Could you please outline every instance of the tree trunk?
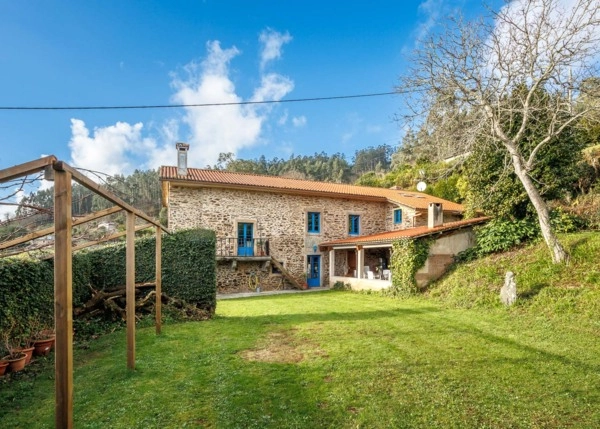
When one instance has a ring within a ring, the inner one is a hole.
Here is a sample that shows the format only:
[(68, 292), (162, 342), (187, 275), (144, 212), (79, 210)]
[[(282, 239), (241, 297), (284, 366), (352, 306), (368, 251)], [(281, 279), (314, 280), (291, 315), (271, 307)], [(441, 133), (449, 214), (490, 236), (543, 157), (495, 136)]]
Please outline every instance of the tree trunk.
[(531, 202), (536, 210), (542, 235), (551, 253), (552, 257), (554, 263), (562, 263), (567, 261), (569, 256), (557, 238), (552, 229), (550, 222), (550, 216), (548, 207), (538, 190), (524, 168), (520, 157), (513, 152), (512, 159), (516, 174), (524, 187)]

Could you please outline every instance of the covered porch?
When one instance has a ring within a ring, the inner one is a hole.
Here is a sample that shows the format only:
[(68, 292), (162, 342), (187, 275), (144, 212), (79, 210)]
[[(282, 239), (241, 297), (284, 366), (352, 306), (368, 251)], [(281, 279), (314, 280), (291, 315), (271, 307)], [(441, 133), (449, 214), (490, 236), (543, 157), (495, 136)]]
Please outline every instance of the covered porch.
[(425, 265), (414, 274), (417, 285), (421, 287), (443, 275), (458, 253), (472, 247), (475, 243), (473, 227), (486, 222), (489, 217), (479, 217), (445, 224), (431, 225), (387, 232), (366, 236), (352, 237), (320, 244), (321, 252), (329, 252), (329, 284), (332, 285), (339, 281), (350, 285), (353, 290), (381, 290), (392, 286), (392, 273), (389, 266), (391, 260), (393, 243), (399, 239), (406, 238), (415, 240), (428, 237), (433, 239)]
[(356, 245), (334, 246), (328, 250), (329, 262), (329, 268), (328, 279), (330, 286), (338, 282), (350, 285), (353, 290), (381, 290), (387, 288), (391, 285), (392, 276), (389, 267), (389, 263), (391, 255), (391, 243), (373, 245)]

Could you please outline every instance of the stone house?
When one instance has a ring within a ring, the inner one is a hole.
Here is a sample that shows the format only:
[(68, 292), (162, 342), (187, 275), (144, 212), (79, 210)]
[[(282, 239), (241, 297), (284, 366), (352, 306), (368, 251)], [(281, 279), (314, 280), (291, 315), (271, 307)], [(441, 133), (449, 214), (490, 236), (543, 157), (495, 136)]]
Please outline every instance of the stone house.
[[(390, 285), (389, 261), (392, 242), (395, 238), (412, 234), (416, 237), (434, 234), (445, 239), (437, 246), (445, 259), (472, 245), (472, 226), (484, 220), (462, 220), (463, 207), (459, 204), (421, 193), (392, 189), (375, 188), (214, 170), (189, 168), (184, 170), (164, 165), (160, 170), (163, 193), (163, 205), (168, 209), (168, 227), (173, 230), (196, 227), (213, 229), (217, 237), (217, 280), (219, 294), (252, 290), (258, 285), (264, 290), (293, 286), (317, 287), (331, 284), (339, 279), (347, 280), (358, 288), (382, 288)], [(438, 271), (439, 259), (431, 262), (431, 272)]]

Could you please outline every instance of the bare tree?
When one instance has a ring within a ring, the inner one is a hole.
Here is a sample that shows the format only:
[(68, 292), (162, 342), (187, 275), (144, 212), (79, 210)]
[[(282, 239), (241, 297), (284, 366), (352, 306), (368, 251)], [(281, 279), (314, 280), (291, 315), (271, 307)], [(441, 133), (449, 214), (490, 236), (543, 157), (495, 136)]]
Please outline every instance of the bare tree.
[[(600, 51), (600, 6), (597, 0), (577, 0), (569, 6), (562, 6), (560, 0), (514, 0), (490, 15), (475, 22), (466, 22), (461, 19), (450, 19), (443, 32), (432, 36), (415, 50), (410, 69), (400, 80), (398, 91), (410, 92), (407, 102), (411, 112), (404, 118), (412, 120), (425, 117), (442, 101), (448, 100), (465, 114), (459, 140), (454, 141), (465, 154), (476, 142), (500, 145), (511, 159), (514, 170), (537, 213), (542, 234), (550, 250), (555, 263), (566, 261), (569, 256), (552, 231), (548, 207), (531, 175), (541, 149), (555, 142), (562, 132), (588, 114), (595, 104), (588, 104), (589, 109), (573, 109), (573, 101), (585, 80), (595, 75)], [(546, 119), (542, 137), (527, 148), (519, 144), (526, 135), (528, 127), (541, 115)], [(455, 127), (448, 138), (457, 138)], [(538, 97), (541, 90), (550, 96)]]

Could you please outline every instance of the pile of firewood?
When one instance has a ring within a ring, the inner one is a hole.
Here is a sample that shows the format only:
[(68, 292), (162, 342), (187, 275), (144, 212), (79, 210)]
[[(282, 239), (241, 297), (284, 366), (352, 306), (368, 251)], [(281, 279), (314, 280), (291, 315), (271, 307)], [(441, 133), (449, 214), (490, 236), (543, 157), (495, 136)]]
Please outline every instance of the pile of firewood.
[[(92, 297), (81, 307), (74, 308), (74, 316), (81, 318), (89, 318), (103, 316), (115, 320), (121, 319), (126, 321), (126, 289), (124, 286), (109, 290), (97, 290), (90, 286), (92, 293)], [(156, 291), (151, 289), (155, 287), (155, 283), (141, 283), (135, 285), (135, 306), (136, 318), (140, 319), (140, 316), (154, 313), (156, 298)], [(204, 320), (209, 318), (207, 311), (187, 302), (174, 298), (162, 293), (161, 298), (162, 305), (181, 313), (182, 316), (188, 319), (199, 320)]]

